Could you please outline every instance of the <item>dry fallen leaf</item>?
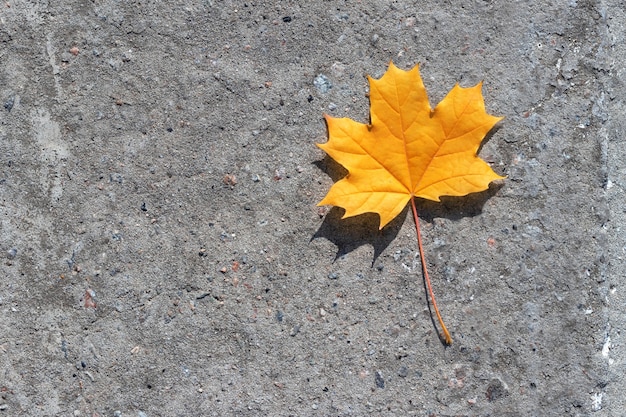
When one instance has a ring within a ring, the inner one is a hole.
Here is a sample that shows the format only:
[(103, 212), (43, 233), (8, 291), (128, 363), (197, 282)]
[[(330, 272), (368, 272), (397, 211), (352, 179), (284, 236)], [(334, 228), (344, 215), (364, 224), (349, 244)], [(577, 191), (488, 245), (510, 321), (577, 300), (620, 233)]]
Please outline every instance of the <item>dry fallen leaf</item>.
[(346, 210), (344, 218), (372, 211), (380, 215), (380, 228), (384, 227), (402, 211), (412, 196), (438, 201), (440, 196), (460, 196), (487, 189), (491, 181), (502, 178), (475, 154), (484, 136), (501, 118), (489, 115), (485, 111), (480, 84), (470, 88), (462, 88), (457, 84), (443, 100), (432, 110), (417, 66), (409, 71), (403, 71), (391, 63), (386, 73), (378, 81), (370, 78), (371, 124), (362, 124), (347, 118), (335, 118), (325, 115), (329, 131), (329, 142), (317, 145), (349, 171), (348, 176), (334, 184), (327, 195), (319, 204), (340, 206)]
[(457, 84), (433, 110), (429, 104), (427, 94), (417, 66), (408, 71), (402, 71), (391, 62), (387, 71), (378, 81), (369, 77), (371, 109), (370, 124), (362, 124), (347, 118), (334, 118), (325, 114), (329, 132), (329, 142), (317, 145), (349, 171), (348, 175), (333, 185), (319, 205), (335, 205), (345, 209), (344, 218), (370, 212), (379, 213), (381, 229), (398, 215), (410, 200), (415, 218), (423, 269), (433, 304), (448, 344), (451, 339), (440, 317), (430, 285), (423, 255), (418, 217), (414, 201), (415, 197), (438, 201), (441, 196), (461, 196), (487, 189), (491, 181), (504, 178), (493, 171), (476, 153), (484, 137), (501, 118), (486, 113), (480, 83), (473, 87), (463, 88)]

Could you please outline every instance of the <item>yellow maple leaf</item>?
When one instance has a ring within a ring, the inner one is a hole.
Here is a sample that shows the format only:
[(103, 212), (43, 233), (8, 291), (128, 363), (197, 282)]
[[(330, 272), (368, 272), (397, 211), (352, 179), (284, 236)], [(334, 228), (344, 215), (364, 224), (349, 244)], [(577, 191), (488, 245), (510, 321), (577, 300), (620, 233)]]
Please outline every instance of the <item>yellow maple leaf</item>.
[(486, 113), (480, 83), (473, 87), (463, 88), (457, 84), (433, 110), (429, 104), (427, 94), (417, 66), (408, 71), (402, 71), (391, 62), (387, 71), (378, 81), (369, 77), (371, 109), (370, 124), (362, 124), (347, 118), (335, 118), (325, 115), (329, 132), (329, 142), (317, 145), (348, 170), (348, 175), (333, 185), (319, 205), (333, 205), (345, 208), (344, 218), (370, 212), (379, 213), (381, 229), (398, 215), (410, 200), (415, 222), (422, 269), (431, 301), (443, 332), (442, 340), (448, 345), (453, 341), (439, 313), (428, 274), (423, 250), (415, 197), (439, 201), (441, 196), (461, 196), (487, 189), (491, 181), (504, 178), (495, 173), (488, 164), (477, 156), (477, 151), (484, 137), (501, 118)]
[(460, 196), (485, 190), (491, 181), (503, 178), (494, 172), (476, 153), (484, 137), (501, 118), (486, 113), (481, 91), (482, 83), (465, 89), (457, 84), (439, 104), (432, 110), (417, 66), (406, 72), (391, 63), (387, 71), (378, 81), (368, 76), (370, 86), (371, 124), (362, 124), (347, 118), (334, 118), (325, 114), (329, 132), (329, 142), (317, 145), (350, 172), (347, 176), (333, 185), (319, 205), (335, 205), (345, 209), (344, 218), (370, 212), (379, 213), (381, 229), (402, 211), (412, 196), (437, 201), (440, 196)]

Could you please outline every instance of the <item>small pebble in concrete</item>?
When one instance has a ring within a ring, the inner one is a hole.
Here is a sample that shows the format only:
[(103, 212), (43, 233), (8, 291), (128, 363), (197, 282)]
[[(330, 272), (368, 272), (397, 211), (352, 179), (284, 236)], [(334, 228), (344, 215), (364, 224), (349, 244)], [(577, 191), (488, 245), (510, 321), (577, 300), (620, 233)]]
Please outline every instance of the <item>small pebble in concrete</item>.
[(325, 75), (321, 74), (319, 74), (314, 80), (313, 84), (317, 89), (319, 92), (323, 94), (328, 92), (332, 87), (332, 82)]
[(487, 400), (490, 402), (496, 401), (500, 398), (507, 396), (509, 393), (507, 388), (500, 379), (496, 378), (492, 379), (487, 388), (486, 393)]
[(9, 113), (12, 109), (14, 104), (14, 97), (10, 97), (9, 99), (5, 101), (4, 106), (4, 107)]
[(385, 387), (385, 383), (381, 372), (380, 371), (376, 371), (375, 376), (375, 383), (377, 387), (382, 389), (383, 388)]

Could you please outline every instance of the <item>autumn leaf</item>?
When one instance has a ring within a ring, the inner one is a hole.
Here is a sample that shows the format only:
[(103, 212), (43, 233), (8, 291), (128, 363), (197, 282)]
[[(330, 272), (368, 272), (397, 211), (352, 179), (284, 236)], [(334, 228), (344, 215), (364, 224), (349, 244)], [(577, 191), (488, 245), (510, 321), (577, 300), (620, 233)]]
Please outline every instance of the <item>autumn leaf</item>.
[(441, 196), (461, 196), (471, 193), (486, 190), (491, 181), (502, 178), (475, 154), (484, 136), (501, 118), (486, 114), (481, 89), (482, 83), (470, 88), (462, 88), (457, 84), (433, 111), (417, 66), (409, 71), (403, 71), (391, 63), (386, 73), (378, 81), (370, 78), (371, 124), (362, 124), (347, 118), (335, 118), (325, 115), (329, 132), (329, 142), (317, 145), (349, 171), (348, 176), (333, 185), (327, 195), (319, 204), (340, 206), (345, 209), (345, 218), (371, 211), (380, 215), (380, 228), (384, 227), (402, 211), (412, 196), (438, 201)]
[[(418, 217), (414, 201), (414, 197), (437, 201), (443, 196), (461, 196), (487, 189), (491, 181), (504, 178), (495, 173), (488, 164), (477, 156), (477, 151), (484, 137), (501, 118), (486, 113), (480, 83), (473, 87), (463, 88), (457, 84), (433, 110), (430, 106), (418, 65), (408, 71), (401, 70), (391, 62), (387, 71), (378, 81), (369, 77), (371, 109), (370, 124), (359, 123), (348, 118), (335, 118), (325, 115), (329, 133), (329, 142), (317, 145), (348, 170), (348, 175), (333, 185), (319, 205), (335, 205), (345, 209), (344, 218), (370, 212), (379, 213), (381, 229), (397, 216), (411, 200), (415, 218), (423, 270), (430, 290), (422, 248)], [(440, 319), (448, 344), (452, 340)], [(440, 318), (431, 290), (431, 298), (437, 314)]]

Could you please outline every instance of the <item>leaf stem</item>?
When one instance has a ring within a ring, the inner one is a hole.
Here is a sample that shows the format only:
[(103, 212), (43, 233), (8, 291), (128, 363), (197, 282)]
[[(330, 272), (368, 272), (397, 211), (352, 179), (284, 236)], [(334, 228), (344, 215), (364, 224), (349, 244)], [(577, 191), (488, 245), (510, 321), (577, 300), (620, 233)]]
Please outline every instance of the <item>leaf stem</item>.
[(419, 219), (415, 202), (415, 197), (411, 195), (411, 204), (416, 228), (419, 251), (421, 262), (424, 278), (432, 304), (440, 325), (442, 329), (443, 335), (446, 345), (452, 345), (452, 339), (445, 325), (438, 309), (434, 294), (432, 288), (427, 269), (422, 242), (419, 224)]

